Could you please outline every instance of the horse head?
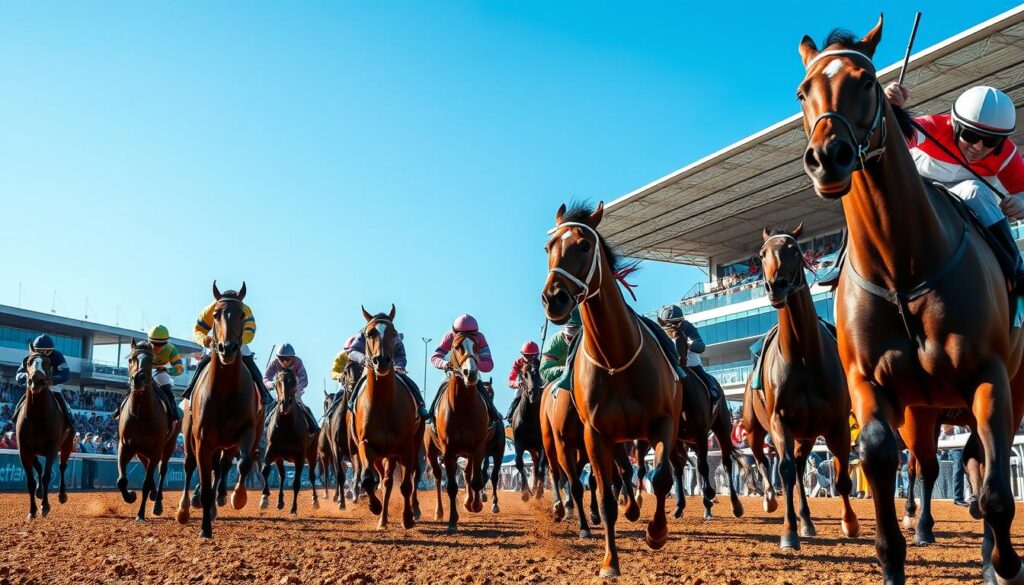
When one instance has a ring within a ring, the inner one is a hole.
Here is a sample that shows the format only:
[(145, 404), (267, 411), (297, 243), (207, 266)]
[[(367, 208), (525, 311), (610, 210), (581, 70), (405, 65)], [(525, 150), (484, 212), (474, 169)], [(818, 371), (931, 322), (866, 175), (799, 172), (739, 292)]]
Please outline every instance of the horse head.
[(296, 402), (296, 390), (297, 380), (295, 375), (290, 369), (281, 369), (275, 376), (274, 383), (277, 396), (277, 408), (285, 415), (290, 414), (292, 408)]
[(568, 320), (573, 309), (582, 302), (598, 294), (603, 279), (602, 254), (610, 270), (614, 270), (616, 258), (610, 247), (604, 242), (596, 230), (603, 216), (603, 202), (592, 210), (582, 205), (574, 205), (569, 211), (563, 203), (556, 214), (556, 225), (544, 249), (549, 258), (549, 272), (542, 294), (542, 301), (548, 319), (559, 326)]
[(363, 332), (366, 344), (366, 362), (377, 376), (385, 376), (391, 373), (394, 367), (394, 353), (398, 338), (397, 331), (393, 323), (395, 315), (395, 308), (393, 304), (388, 314), (380, 313), (372, 315), (362, 308), (363, 315), (367, 322)]
[(153, 347), (148, 341), (137, 342), (134, 338), (131, 342), (131, 351), (128, 357), (128, 379), (130, 392), (141, 392), (152, 389)]
[(474, 336), (462, 333), (456, 333), (452, 343), (452, 347), (449, 364), (453, 372), (460, 377), (467, 387), (475, 385), (479, 380), (478, 357), (476, 351)]
[(243, 301), (246, 294), (246, 285), (244, 281), (238, 292), (229, 290), (221, 294), (214, 280), (213, 287), (213, 294), (216, 301), (214, 309), (214, 325), (212, 333), (215, 341), (212, 349), (218, 355), (221, 362), (225, 364), (232, 364), (239, 356), (242, 346), (245, 312)]
[(765, 281), (765, 286), (770, 303), (776, 310), (785, 307), (790, 296), (808, 286), (804, 271), (808, 266), (798, 241), (803, 228), (803, 222), (791, 231), (763, 229), (764, 242), (759, 252)]
[(25, 359), (23, 363), (27, 373), (27, 389), (33, 395), (37, 395), (48, 389), (51, 384), (53, 372), (52, 360), (48, 355), (38, 352), (30, 347), (30, 353)]
[(540, 392), (543, 388), (544, 384), (539, 372), (539, 360), (535, 359), (527, 359), (519, 367), (519, 377), (523, 384), (522, 386), (524, 399), (531, 404), (539, 403)]
[(799, 50), (807, 74), (797, 88), (797, 99), (801, 104), (808, 143), (803, 160), (806, 173), (810, 177), (819, 196), (828, 199), (840, 198), (850, 191), (854, 171), (863, 168), (867, 161), (882, 154), (886, 138), (886, 101), (871, 60), (881, 39), (883, 22), (881, 16), (876, 26), (858, 42), (847, 33), (834, 32), (828, 36), (824, 50), (819, 51), (813, 40), (806, 35), (800, 43)]
[(324, 412), (327, 412), (336, 399), (338, 393), (331, 393), (326, 391), (325, 388), (324, 393), (323, 408)]

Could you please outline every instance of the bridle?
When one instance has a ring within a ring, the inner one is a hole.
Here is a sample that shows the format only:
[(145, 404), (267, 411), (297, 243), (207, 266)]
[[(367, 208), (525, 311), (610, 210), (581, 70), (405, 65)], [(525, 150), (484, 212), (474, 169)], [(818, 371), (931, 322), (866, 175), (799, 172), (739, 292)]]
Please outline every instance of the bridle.
[[(152, 365), (153, 357), (153, 352), (142, 348), (136, 348), (127, 358), (130, 364), (132, 360), (137, 360), (140, 355), (146, 355)], [(128, 379), (130, 391), (136, 391), (137, 389), (134, 375), (129, 375)], [(152, 389), (153, 385), (152, 377), (150, 374), (148, 381), (145, 385)], [(143, 370), (140, 365), (139, 371)], [(150, 370), (153, 368), (145, 368)]]
[[(475, 353), (476, 349), (476, 341), (472, 336), (461, 333), (457, 335), (467, 339), (469, 339), (473, 344), (474, 353), (467, 355), (463, 360), (459, 361), (457, 353), (454, 349), (456, 344), (453, 341), (453, 348), (449, 362), (453, 375), (459, 375), (461, 378), (461, 368), (462, 364), (471, 359), (477, 360), (479, 356)], [(463, 380), (464, 384), (467, 381)]]
[[(389, 319), (378, 317), (380, 318), (375, 318), (368, 322), (364, 330), (365, 331), (379, 324), (384, 324), (390, 327), (394, 328), (393, 322)], [(366, 353), (366, 358), (367, 368), (377, 374), (376, 369), (372, 364), (372, 359), (383, 355), (383, 351), (375, 355), (371, 355), (368, 350)], [(383, 348), (383, 337), (381, 340)], [(367, 343), (367, 350), (369, 349), (369, 345)]]
[[(216, 301), (218, 305), (222, 303), (238, 303), (240, 307), (244, 307), (244, 302), (240, 299), (229, 297), (222, 297)], [(219, 349), (219, 343), (213, 343), (210, 349), (212, 353), (216, 353), (223, 358), (223, 354)], [(216, 341), (216, 321), (215, 319), (213, 328), (210, 329)], [(243, 344), (241, 342), (241, 338), (240, 336), (238, 343), (240, 349)], [(221, 307), (217, 307), (214, 311), (220, 311), (224, 309)]]
[[(884, 153), (887, 135), (887, 129), (884, 116), (884, 98), (881, 86), (876, 76), (874, 81), (876, 98), (876, 107), (874, 116), (870, 127), (862, 140), (858, 140), (854, 129), (849, 120), (837, 111), (830, 111), (822, 113), (814, 122), (808, 134), (808, 140), (812, 137), (819, 123), (826, 119), (836, 119), (846, 131), (856, 148), (859, 165), (855, 170), (861, 170), (865, 168), (868, 161), (878, 158)], [(814, 64), (825, 57), (852, 56), (860, 57), (868, 63), (871, 73), (875, 75), (875, 69), (870, 57), (861, 52), (849, 49), (821, 51), (806, 65), (805, 70), (810, 70)], [(880, 131), (880, 145), (874, 149), (870, 147), (875, 131)]]
[[(804, 273), (804, 268), (809, 268), (806, 261), (801, 254), (800, 261), (800, 266), (797, 271), (797, 277), (792, 279), (786, 292), (785, 297), (787, 298), (800, 291), (809, 287), (806, 277)], [(786, 233), (782, 233), (769, 236), (764, 242), (759, 250), (759, 254), (764, 252), (769, 242), (773, 239), (779, 238), (789, 240), (797, 246), (798, 254), (800, 250), (799, 243), (793, 235)], [(771, 283), (765, 277), (765, 288), (770, 290), (769, 287)]]

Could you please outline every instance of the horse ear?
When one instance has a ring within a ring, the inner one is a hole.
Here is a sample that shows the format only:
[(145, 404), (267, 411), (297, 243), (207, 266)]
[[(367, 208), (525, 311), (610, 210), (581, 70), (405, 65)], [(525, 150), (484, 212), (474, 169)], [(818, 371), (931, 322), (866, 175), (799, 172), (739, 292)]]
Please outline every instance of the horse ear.
[(137, 343), (135, 338), (133, 337), (131, 340), (131, 347), (133, 350), (137, 348)]
[(604, 205), (603, 201), (598, 204), (597, 208), (590, 214), (588, 224), (593, 228), (597, 228), (601, 221), (603, 217)]
[(813, 39), (806, 34), (801, 41), (798, 49), (804, 66), (806, 67), (810, 61), (816, 57), (819, 52)]
[(366, 321), (369, 322), (373, 320), (373, 316), (367, 312), (365, 308), (361, 306), (362, 313)]
[(861, 51), (869, 57), (873, 57), (875, 51), (882, 38), (883, 16), (881, 13), (877, 23), (858, 43)]
[(389, 320), (393, 321), (396, 313), (396, 309), (394, 304), (392, 304), (391, 307), (389, 314)]
[(243, 300), (246, 294), (246, 285), (245, 281), (243, 281), (238, 293), (238, 298), (239, 300)]
[(770, 237), (770, 233), (767, 227), (764, 227), (762, 233), (762, 237), (764, 241), (767, 241)]
[(793, 237), (799, 239), (804, 227), (804, 221), (801, 221), (792, 231), (791, 233)]
[(556, 213), (556, 225), (561, 224), (563, 216), (567, 209), (565, 204), (563, 203), (559, 208)]
[(216, 300), (220, 300), (222, 296), (221, 293), (218, 288), (216, 282), (216, 280), (213, 281), (212, 289), (213, 295)]

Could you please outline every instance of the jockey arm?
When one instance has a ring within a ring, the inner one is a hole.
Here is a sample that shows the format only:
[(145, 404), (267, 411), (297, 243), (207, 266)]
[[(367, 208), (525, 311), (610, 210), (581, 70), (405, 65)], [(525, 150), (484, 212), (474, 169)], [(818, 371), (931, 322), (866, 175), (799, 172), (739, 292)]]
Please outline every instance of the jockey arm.
[(397, 339), (395, 344), (393, 360), (395, 368), (405, 371), (407, 367), (407, 357), (404, 343), (401, 339)]
[(303, 394), (304, 390), (308, 385), (308, 379), (307, 372), (301, 359), (295, 356), (293, 368), (296, 378), (296, 393), (300, 396)]
[(340, 381), (342, 377), (342, 374), (349, 359), (348, 354), (344, 351), (340, 351), (334, 359), (332, 370), (331, 368), (331, 380)]
[(563, 334), (560, 332), (552, 336), (549, 340), (546, 347), (543, 352), (540, 365), (540, 373), (545, 383), (551, 382), (559, 378), (562, 374), (567, 360), (568, 350), (568, 345), (565, 340)]
[(168, 352), (168, 357), (167, 362), (156, 367), (162, 367), (167, 369), (167, 373), (172, 376), (179, 376), (184, 373), (184, 363), (179, 351), (174, 345), (168, 343), (166, 347)]
[(697, 329), (692, 323), (684, 320), (682, 326), (683, 332), (687, 339), (688, 346), (690, 351), (696, 354), (704, 353), (706, 346)]
[(348, 353), (348, 359), (362, 366), (366, 367), (365, 346), (365, 338), (363, 333), (361, 330)]
[[(50, 359), (53, 370), (51, 382), (54, 386), (66, 383), (70, 379), (71, 375), (70, 369), (64, 356), (56, 350), (50, 353)], [(22, 387), (26, 387), (28, 380), (28, 372), (23, 363), (18, 369), (16, 373), (15, 380), (18, 385)]]
[(263, 379), (263, 385), (268, 391), (273, 392), (275, 388), (275, 378), (278, 372), (281, 368), (277, 360), (273, 359), (264, 374)]
[(524, 362), (523, 358), (519, 356), (514, 363), (509, 374), (508, 381), (508, 387), (514, 389), (518, 389), (520, 383), (519, 372), (519, 368)]
[(445, 370), (448, 364), (447, 357), (451, 349), (454, 338), (453, 333), (447, 332), (442, 338), (439, 344), (430, 358), (431, 363), (436, 369)]
[[(215, 302), (208, 305), (200, 314), (194, 327), (193, 338), (196, 343), (205, 347), (209, 347), (212, 341), (209, 334), (213, 327), (214, 323), (214, 311), (217, 303)], [(243, 304), (243, 324), (242, 343), (246, 345), (252, 343), (256, 330), (256, 323), (251, 310), (248, 306)]]
[(478, 363), (478, 369), (484, 373), (490, 372), (493, 370), (494, 366), (490, 348), (483, 333), (478, 331), (475, 336), (478, 347), (477, 351)]

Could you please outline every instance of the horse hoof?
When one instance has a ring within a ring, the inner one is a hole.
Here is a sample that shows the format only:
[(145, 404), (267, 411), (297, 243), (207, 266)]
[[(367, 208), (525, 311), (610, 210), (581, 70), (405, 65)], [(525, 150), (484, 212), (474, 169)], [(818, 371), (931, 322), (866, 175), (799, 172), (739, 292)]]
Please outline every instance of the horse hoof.
[(36, 513), (34, 512), (30, 512), (27, 517), (27, 520), (32, 521), (36, 519)]
[(816, 537), (816, 529), (812, 524), (808, 523), (802, 523), (800, 534), (801, 537)]
[(769, 514), (773, 513), (777, 510), (778, 506), (778, 501), (774, 498), (765, 498), (763, 501), (763, 508), (764, 512)]
[(176, 514), (176, 519), (178, 523), (183, 525), (187, 523), (191, 514), (187, 508), (180, 507)]
[(278, 511), (283, 510), (285, 505), (283, 501), (278, 501), (276, 508)]
[(591, 533), (589, 529), (581, 529), (579, 532), (579, 538), (582, 539), (587, 539), (591, 538)]
[(269, 506), (269, 502), (267, 496), (263, 496), (260, 501), (259, 508), (262, 510), (266, 510)]
[(58, 502), (62, 504), (66, 503), (68, 501), (68, 497), (66, 493), (60, 493), (58, 496)]
[(124, 501), (129, 504), (134, 504), (137, 499), (137, 494), (133, 491), (129, 491), (124, 494)]
[(915, 535), (914, 544), (916, 546), (927, 546), (936, 542), (933, 534), (929, 534), (927, 535)]
[(566, 512), (564, 506), (560, 502), (555, 504), (554, 503), (552, 510), (555, 523), (556, 522), (560, 522), (566, 517)]
[(382, 511), (382, 503), (375, 499), (369, 499), (369, 508), (372, 514), (376, 515), (380, 515)]
[(617, 568), (610, 567), (606, 568), (602, 568), (599, 574), (600, 578), (615, 578), (620, 576), (620, 572)]
[(655, 528), (653, 522), (648, 524), (644, 539), (644, 540), (650, 549), (655, 550), (660, 550), (666, 544), (668, 531), (667, 526), (663, 526), (660, 528)]
[(566, 509), (565, 516), (566, 519), (570, 520), (574, 519), (576, 515), (575, 509), (574, 507), (570, 507)]
[(46, 504), (41, 507), (41, 514), (43, 518), (47, 517), (49, 513), (49, 508)]
[(294, 509), (290, 510), (290, 515), (293, 516), (297, 516), (297, 509)]
[(445, 533), (450, 536), (456, 534), (458, 528), (454, 525), (449, 525), (446, 529)]
[(312, 508), (315, 510), (319, 510), (320, 506), (319, 501), (315, 499), (312, 502)]
[(500, 512), (498, 504), (495, 501), (492, 505), (491, 509), (492, 513), (496, 514)]
[(713, 519), (713, 517), (711, 511), (707, 509), (705, 509), (703, 517), (703, 520), (708, 521)]
[(217, 507), (223, 507), (226, 505), (227, 501), (226, 495), (222, 496), (218, 496), (217, 501)]
[(199, 537), (205, 539), (212, 539), (212, 530), (202, 529), (200, 532)]
[(247, 492), (243, 489), (235, 489), (232, 494), (231, 498), (231, 502), (232, 506), (235, 510), (240, 510), (244, 508), (247, 502)]
[(210, 513), (211, 521), (216, 519), (218, 515), (218, 508), (216, 507), (212, 507)]
[(602, 525), (602, 521), (601, 517), (599, 513), (593, 513), (592, 511), (590, 518), (592, 524), (597, 525)]
[(800, 543), (799, 538), (796, 534), (788, 535), (784, 534), (780, 539), (780, 549), (785, 550), (792, 550), (796, 551), (800, 550)]
[(744, 509), (741, 502), (737, 501), (733, 502), (733, 511), (734, 517), (738, 518), (742, 517), (744, 513)]
[(981, 511), (980, 506), (977, 500), (972, 500), (969, 505), (969, 513), (971, 517), (977, 520), (982, 520), (983, 516)]
[(201, 508), (201, 500), (199, 495), (193, 495), (191, 499), (191, 506), (197, 508)]
[(674, 519), (680, 519), (682, 518), (684, 513), (684, 509), (680, 507), (677, 507), (674, 512), (673, 515)]
[(163, 511), (163, 506), (161, 500), (154, 503), (152, 510), (153, 515), (157, 516), (161, 516)]
[(487, 496), (486, 494), (482, 494), (481, 497), (482, 501), (485, 502), (487, 501)]
[(415, 527), (415, 521), (412, 517), (408, 518), (403, 517), (403, 527), (406, 531)]
[(640, 507), (638, 501), (636, 506), (628, 506), (625, 511), (624, 515), (627, 520), (631, 522), (635, 522), (639, 520), (640, 514)]
[(42, 499), (43, 497), (43, 490), (41, 484), (38, 488), (37, 486), (35, 497), (38, 499)]
[(992, 571), (995, 576), (995, 582), (999, 585), (1024, 585), (1024, 565), (1022, 565), (1015, 576), (1006, 580), (993, 571)]
[(849, 521), (842, 519), (842, 529), (845, 535), (849, 538), (855, 538), (859, 536), (859, 532), (860, 528), (859, 521), (855, 518)]
[(913, 529), (916, 525), (916, 520), (915, 516), (905, 515), (902, 521), (902, 524), (905, 529), (909, 530)]
[(141, 523), (145, 521), (145, 517), (141, 515), (137, 515), (135, 518), (135, 522), (137, 523)]
[(530, 498), (530, 495), (528, 491), (525, 491), (521, 492), (521, 498), (523, 502), (528, 502)]
[(482, 512), (483, 508), (483, 504), (479, 500), (474, 502), (473, 509), (473, 513), (478, 513)]

